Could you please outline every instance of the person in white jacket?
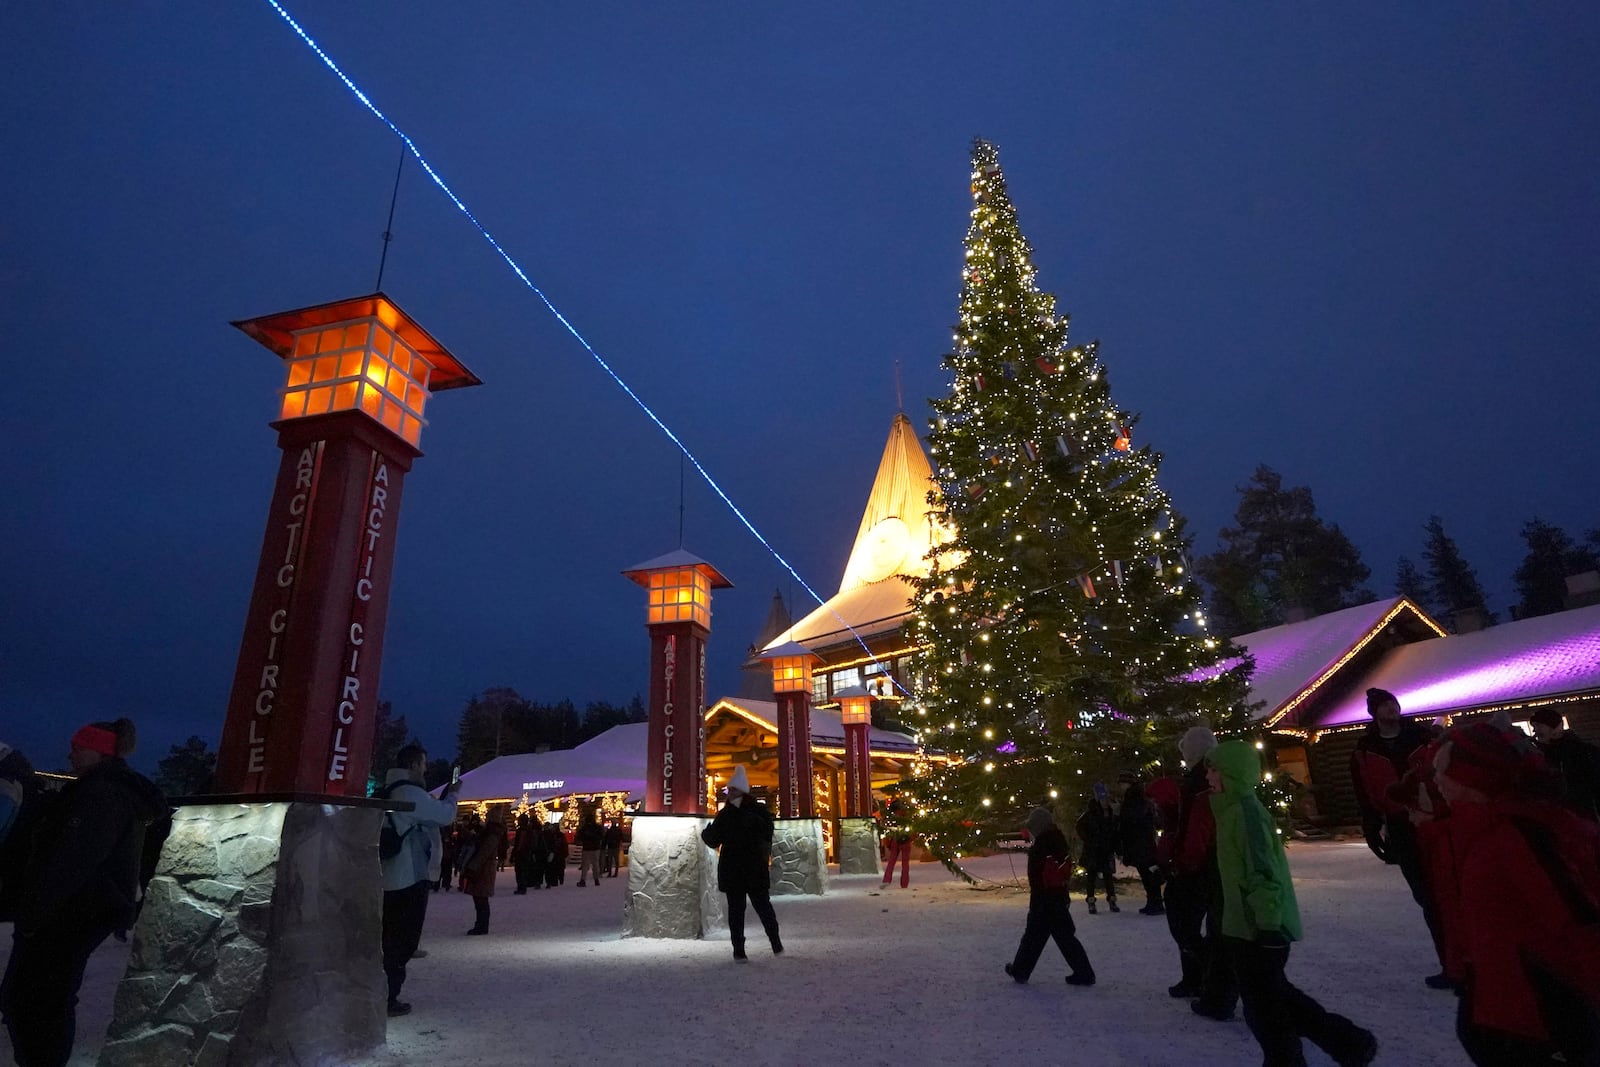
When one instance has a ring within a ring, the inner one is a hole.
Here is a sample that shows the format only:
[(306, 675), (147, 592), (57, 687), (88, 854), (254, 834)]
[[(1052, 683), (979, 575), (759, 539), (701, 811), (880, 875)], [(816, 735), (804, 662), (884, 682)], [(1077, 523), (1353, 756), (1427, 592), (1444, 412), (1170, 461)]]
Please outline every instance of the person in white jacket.
[(437, 858), (440, 851), (440, 828), (455, 821), (459, 783), (450, 783), (437, 800), (426, 792), (422, 783), (428, 755), (420, 745), (405, 745), (396, 756), (396, 766), (388, 772), (382, 796), (414, 805), (413, 810), (391, 812), (386, 815), (401, 838), (399, 852), (382, 862), (384, 897), (382, 919), (382, 944), (383, 964), (388, 984), (387, 1014), (392, 1017), (409, 1013), (412, 1005), (398, 1000), (406, 975), (406, 965), (417, 950), (430, 894), (430, 871), (438, 871)]

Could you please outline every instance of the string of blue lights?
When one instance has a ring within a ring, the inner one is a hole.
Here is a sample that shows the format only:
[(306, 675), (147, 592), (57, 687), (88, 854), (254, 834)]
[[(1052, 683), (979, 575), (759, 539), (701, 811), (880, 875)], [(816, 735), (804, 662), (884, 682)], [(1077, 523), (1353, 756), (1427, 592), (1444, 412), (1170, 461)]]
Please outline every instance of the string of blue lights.
[[(443, 179), (409, 136), (375, 104), (277, 0), (265, 0), (366, 109), (396, 134), (432, 181), (489, 244), (512, 271), (612, 380), (668, 438), (746, 529), (819, 605), (825, 604), (824, 600), (760, 532), (678, 436), (606, 361), (573, 324), (529, 277), (522, 267), (494, 237)], [(879, 663), (861, 636), (835, 611), (834, 616), (855, 639), (872, 662)], [(906, 697), (912, 696), (891, 673), (884, 673)]]

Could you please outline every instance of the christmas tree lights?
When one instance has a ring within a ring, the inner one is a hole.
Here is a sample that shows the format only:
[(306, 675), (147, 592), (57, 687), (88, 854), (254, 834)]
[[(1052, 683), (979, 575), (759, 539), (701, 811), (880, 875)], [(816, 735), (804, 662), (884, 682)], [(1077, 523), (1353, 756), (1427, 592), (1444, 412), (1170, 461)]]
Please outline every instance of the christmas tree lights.
[(916, 715), (921, 743), (961, 758), (907, 781), (916, 828), (947, 863), (1016, 827), (1029, 807), (1058, 804), (1058, 822), (1068, 823), (1096, 780), (1114, 781), (1119, 770), (1148, 771), (1175, 750), (1176, 735), (1202, 717), (1220, 731), (1245, 729), (1249, 661), (1238, 649), (1208, 634), (1187, 560), (1184, 523), (1156, 481), (1161, 456), (1137, 438), (1138, 416), (1114, 404), (1097, 343), (1070, 344), (1067, 315), (1057, 315), (1054, 297), (1038, 290), (1031, 248), (1021, 232), (994, 146), (980, 140), (973, 147), (971, 222), (965, 244), (959, 319), (944, 365), (951, 379), (950, 395), (935, 401), (928, 440), (938, 489), (929, 497), (957, 538), (936, 556), (929, 576), (917, 583), (913, 637), (928, 650)]

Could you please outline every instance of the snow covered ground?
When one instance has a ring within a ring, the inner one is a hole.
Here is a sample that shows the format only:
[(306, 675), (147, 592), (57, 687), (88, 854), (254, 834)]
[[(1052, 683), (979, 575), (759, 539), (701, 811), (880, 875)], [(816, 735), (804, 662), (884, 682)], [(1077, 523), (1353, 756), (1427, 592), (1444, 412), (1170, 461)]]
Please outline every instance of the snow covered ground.
[[(1242, 1065), (1260, 1062), (1244, 1022), (1216, 1023), (1195, 1016), (1164, 991), (1177, 977), (1176, 957), (1163, 918), (1140, 916), (1137, 884), (1124, 884), (1124, 912), (1089, 916), (1077, 900), (1072, 911), (1100, 982), (1089, 990), (1064, 986), (1065, 964), (1050, 946), (1028, 986), (1018, 986), (1002, 972), (1020, 934), (1026, 905), (1021, 854), (976, 859), (971, 870), (990, 883), (974, 889), (931, 863), (915, 865), (910, 889), (881, 888), (875, 876), (833, 877), (825, 897), (775, 898), (787, 952), (770, 957), (752, 914), (749, 965), (734, 964), (727, 941), (624, 940), (619, 936), (625, 877), (579, 889), (571, 873), (565, 886), (518, 897), (510, 893), (510, 871), (502, 872), (489, 937), (467, 937), (472, 901), (455, 892), (433, 896), (423, 943), (429, 955), (411, 965), (405, 995), (414, 1013), (389, 1023), (389, 1050), (359, 1067), (455, 1063), (486, 1067), (503, 1064), (878, 1064), (908, 1067), (930, 1064)], [(1379, 864), (1360, 842), (1295, 843), (1290, 852), (1306, 933), (1290, 960), (1289, 975), (1305, 991), (1379, 1035), (1379, 1063), (1425, 1066), (1466, 1064), (1453, 1035), (1454, 997), (1424, 988), (1421, 978), (1437, 969), (1420, 915), (1396, 869)], [(79, 1015), (78, 1064), (90, 1064), (104, 1032), (114, 986), (126, 962), (126, 947), (109, 943), (91, 962)], [(1332, 1062), (1308, 1044), (1310, 1064)]]

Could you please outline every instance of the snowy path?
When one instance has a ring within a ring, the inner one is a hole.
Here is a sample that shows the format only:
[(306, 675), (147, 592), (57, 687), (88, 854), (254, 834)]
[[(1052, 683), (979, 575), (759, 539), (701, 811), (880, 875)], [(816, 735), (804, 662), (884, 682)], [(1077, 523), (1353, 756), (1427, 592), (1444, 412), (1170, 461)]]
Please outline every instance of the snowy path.
[[(1243, 1021), (1220, 1024), (1197, 1018), (1164, 991), (1176, 978), (1176, 957), (1163, 919), (1138, 915), (1137, 884), (1123, 886), (1132, 908), (1089, 917), (1078, 900), (1072, 910), (1100, 981), (1093, 989), (1068, 988), (1061, 956), (1050, 946), (1029, 986), (1019, 987), (1000, 970), (1014, 950), (1027, 902), (1022, 889), (972, 889), (934, 864), (919, 864), (911, 888), (882, 890), (874, 876), (834, 877), (824, 898), (775, 898), (787, 953), (776, 960), (767, 953), (752, 915), (751, 963), (735, 965), (726, 942), (625, 941), (619, 936), (624, 878), (580, 889), (572, 878), (560, 888), (514, 897), (503, 871), (489, 937), (468, 937), (472, 902), (458, 893), (434, 895), (423, 942), (430, 956), (411, 965), (404, 996), (416, 1010), (389, 1025), (389, 1050), (365, 1067), (431, 1063), (511, 1064), (878, 1064), (911, 1067), (927, 1064), (1244, 1065), (1260, 1061)], [(1306, 991), (1379, 1035), (1379, 1063), (1421, 1066), (1466, 1064), (1453, 1035), (1454, 997), (1426, 989), (1420, 979), (1435, 969), (1422, 920), (1396, 868), (1385, 868), (1358, 842), (1295, 844), (1290, 853), (1308, 940), (1295, 947), (1288, 973)], [(80, 1017), (80, 1053), (73, 1064), (92, 1062), (127, 951), (116, 945), (92, 960)], [(1011, 881), (1023, 858), (1001, 855), (973, 863), (981, 877)], [(1311, 1065), (1332, 1062), (1308, 1045)]]

